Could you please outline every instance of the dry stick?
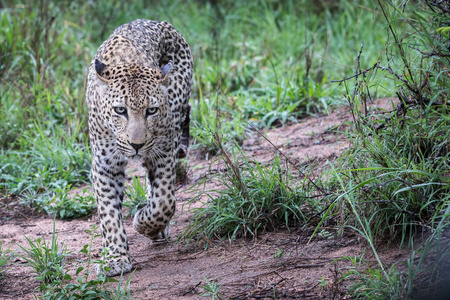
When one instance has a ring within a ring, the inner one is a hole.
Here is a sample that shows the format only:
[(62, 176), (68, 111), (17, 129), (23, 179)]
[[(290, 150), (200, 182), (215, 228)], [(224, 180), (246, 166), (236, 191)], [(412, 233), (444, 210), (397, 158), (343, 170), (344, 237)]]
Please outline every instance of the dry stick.
[[(361, 74), (360, 67), (360, 59), (362, 52), (364, 46), (362, 42), (360, 48), (358, 55), (357, 56), (357, 65), (356, 72), (360, 71)], [(355, 101), (357, 91), (358, 83), (358, 77), (360, 76), (355, 76), (355, 87), (353, 95), (353, 101)]]
[[(276, 286), (287, 279), (283, 278), (281, 278), (277, 283), (273, 284), (272, 285), (270, 288), (266, 288), (261, 291), (252, 293), (249, 297), (257, 299), (263, 299), (274, 295), (275, 293), (276, 295)], [(269, 293), (271, 294), (268, 294)]]
[(373, 70), (375, 66), (371, 67), (361, 71), (360, 72), (353, 75), (345, 78), (341, 80), (336, 80), (328, 81), (331, 83), (336, 83), (336, 82), (341, 84), (341, 83), (345, 81), (361, 75), (363, 75), (369, 71)]
[(191, 293), (191, 292), (196, 290), (196, 289), (201, 283), (201, 281), (193, 287), (182, 295), (182, 296), (186, 296), (186, 295)]
[[(359, 110), (358, 109), (354, 110), (354, 104), (355, 102), (358, 84), (358, 79), (359, 75), (353, 77), (355, 77), (355, 81), (353, 95), (349, 104), (350, 104), (351, 108), (352, 115), (355, 123), (358, 127), (359, 129), (360, 124), (356, 118), (355, 113), (360, 121), (361, 117), (359, 114)], [(355, 71), (358, 75), (358, 73), (362, 74), (362, 73), (360, 69), (360, 60), (362, 52), (364, 46), (362, 42), (358, 53), (356, 58), (357, 62), (357, 66)]]
[(442, 14), (440, 15), (445, 15), (445, 13), (446, 13), (450, 13), (450, 10), (441, 5), (442, 1), (438, 1), (436, 2), (434, 1), (430, 3), (430, 1), (426, 1), (426, 2), (429, 7), (433, 6), (438, 7), (442, 12), (443, 10), (444, 14)]
[[(373, 67), (362, 70), (360, 68), (360, 60), (362, 52), (364, 46), (362, 42), (360, 48), (359, 52), (356, 57), (357, 62), (357, 66), (355, 70), (355, 74), (351, 76), (345, 78), (341, 80), (335, 80), (330, 82), (339, 82), (339, 84), (343, 83), (346, 84), (346, 81), (350, 79), (355, 78), (355, 85), (353, 95), (351, 98), (347, 97), (350, 106), (353, 119), (355, 123), (359, 125), (355, 116), (355, 112), (357, 114), (359, 119), (361, 119), (359, 115), (359, 110), (355, 111), (353, 103), (355, 102), (358, 84), (358, 77), (375, 68), (376, 64)], [(346, 87), (346, 88), (348, 92), (347, 85)]]
[(222, 137), (216, 132), (212, 132), (211, 130), (211, 134), (212, 134), (214, 139), (219, 147), (222, 154), (225, 159), (226, 164), (231, 168), (234, 174), (238, 181), (240, 188), (240, 189), (243, 193), (243, 197), (246, 198), (248, 197), (248, 192), (246, 186), (243, 182), (239, 169), (239, 167), (234, 163), (232, 161), (226, 152), (223, 148), (222, 141)]

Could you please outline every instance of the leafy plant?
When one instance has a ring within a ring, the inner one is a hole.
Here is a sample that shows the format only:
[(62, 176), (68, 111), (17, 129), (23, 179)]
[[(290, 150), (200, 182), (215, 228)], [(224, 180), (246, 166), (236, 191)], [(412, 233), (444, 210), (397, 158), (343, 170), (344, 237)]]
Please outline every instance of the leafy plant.
[(45, 291), (47, 285), (56, 285), (62, 282), (67, 273), (64, 269), (64, 266), (70, 253), (71, 252), (67, 252), (67, 246), (63, 243), (59, 247), (57, 239), (58, 235), (55, 231), (55, 224), (53, 224), (53, 231), (51, 243), (46, 242), (44, 237), (40, 238), (40, 237), (33, 241), (27, 237), (25, 237), (28, 243), (29, 248), (23, 246), (19, 244), (18, 245), (25, 254), (19, 254), (33, 269), (36, 274), (36, 279), (42, 282), (40, 288), (41, 292)]
[[(69, 219), (78, 218), (86, 216), (91, 215), (96, 208), (96, 204), (94, 196), (89, 192), (87, 192), (87, 188), (82, 191), (82, 194), (77, 194), (71, 198), (66, 190), (56, 190), (56, 194), (57, 193), (51, 201), (47, 203), (46, 210), (48, 213), (53, 214), (57, 217), (61, 219)], [(70, 185), (68, 189), (70, 191)]]
[(147, 189), (146, 178), (143, 185), (139, 177), (133, 176), (132, 179), (132, 186), (127, 184), (127, 189), (125, 190), (126, 198), (123, 202), (123, 206), (127, 207), (128, 211), (125, 216), (126, 218), (134, 216), (138, 210), (144, 207), (147, 203), (147, 195), (146, 191)]
[(368, 267), (364, 268), (362, 264), (363, 260), (355, 257), (349, 257), (348, 259), (353, 265), (349, 271), (343, 275), (342, 280), (349, 280), (353, 282), (349, 287), (349, 292), (357, 298), (372, 299), (405, 299), (406, 291), (403, 284), (404, 280), (404, 273), (398, 270), (394, 264), (387, 271), (377, 268)]
[(218, 299), (222, 299), (222, 297), (220, 293), (220, 290), (222, 285), (218, 285), (216, 281), (211, 280), (211, 281), (206, 277), (204, 276), (206, 283), (205, 285), (199, 285), (207, 292), (201, 295), (203, 297), (211, 297), (212, 300)]
[(3, 242), (4, 241), (0, 242), (0, 278), (1, 280), (4, 270), (5, 272), (5, 267), (14, 255), (15, 254), (11, 252), (9, 248), (5, 250), (3, 247)]
[(326, 289), (325, 288), (329, 282), (326, 280), (325, 279), (323, 275), (322, 274), (320, 281), (319, 279), (319, 283), (322, 289)]
[[(93, 225), (91, 230), (86, 230), (91, 236), (89, 244), (84, 245), (80, 252), (86, 255), (87, 261), (78, 260), (79, 267), (76, 270), (75, 277), (67, 273), (64, 277), (64, 281), (58, 284), (46, 286), (43, 293), (43, 299), (62, 299), (66, 300), (75, 299), (129, 299), (130, 295), (129, 286), (132, 276), (130, 276), (123, 286), (123, 277), (121, 276), (119, 281), (113, 278), (107, 277), (105, 273), (100, 273), (93, 279), (89, 279), (90, 274), (90, 267), (93, 262), (101, 265), (101, 267), (107, 270), (107, 266), (103, 266), (103, 260), (91, 261), (92, 245), (94, 238), (100, 236), (94, 232), (99, 228), (95, 225)], [(110, 289), (108, 283), (118, 283), (117, 287), (114, 291)]]
[[(42, 299), (59, 299), (63, 300), (80, 299), (130, 299), (129, 283), (132, 277), (131, 275), (123, 285), (123, 277), (121, 276), (119, 281), (115, 279), (107, 277), (106, 274), (101, 273), (93, 279), (89, 279), (90, 274), (90, 267), (92, 263), (96, 263), (103, 264), (103, 260), (95, 261), (91, 261), (93, 238), (100, 236), (94, 233), (99, 228), (95, 225), (92, 226), (92, 230), (86, 230), (91, 236), (88, 244), (84, 245), (80, 252), (86, 255), (87, 261), (79, 260), (75, 260), (78, 266), (75, 272), (75, 276), (71, 275), (71, 271), (67, 266), (73, 262), (69, 258), (72, 253), (67, 251), (67, 247), (64, 242), (58, 247), (58, 235), (55, 231), (55, 225), (54, 223), (51, 243), (47, 243), (44, 238), (38, 238), (32, 242), (27, 236), (26, 238), (30, 247), (19, 246), (25, 254), (20, 256), (27, 261), (27, 264), (32, 267), (37, 276), (36, 279), (41, 282), (39, 289)], [(111, 290), (108, 283), (118, 283), (116, 290)]]

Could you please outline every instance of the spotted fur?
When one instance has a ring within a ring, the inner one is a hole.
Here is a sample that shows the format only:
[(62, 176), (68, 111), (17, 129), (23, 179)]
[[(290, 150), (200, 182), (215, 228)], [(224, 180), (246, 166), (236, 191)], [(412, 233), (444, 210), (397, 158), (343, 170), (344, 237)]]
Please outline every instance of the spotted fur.
[(175, 179), (175, 165), (178, 158), (186, 156), (189, 140), (189, 101), (192, 84), (193, 66), (191, 53), (188, 45), (184, 39), (169, 23), (146, 20), (136, 20), (117, 28), (99, 48), (90, 66), (89, 71), (86, 96), (89, 109), (89, 121), (90, 141), (93, 153), (92, 170), (92, 182), (96, 198), (101, 226), (103, 247), (108, 251), (104, 262), (110, 269), (107, 275), (111, 276), (130, 271), (132, 267), (127, 238), (122, 219), (122, 203), (124, 195), (125, 167), (129, 159), (138, 159), (147, 171), (147, 205), (136, 213), (133, 223), (135, 230), (152, 239), (168, 237), (169, 222), (175, 211), (174, 183)]

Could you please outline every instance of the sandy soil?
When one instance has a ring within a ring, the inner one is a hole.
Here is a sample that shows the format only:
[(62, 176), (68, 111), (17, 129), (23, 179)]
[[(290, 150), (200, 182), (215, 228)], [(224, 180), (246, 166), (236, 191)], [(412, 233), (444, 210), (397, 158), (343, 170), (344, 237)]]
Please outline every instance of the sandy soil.
[[(191, 153), (189, 165), (189, 183), (179, 187), (177, 212), (172, 221), (170, 240), (155, 243), (134, 231), (131, 218), (125, 222), (135, 269), (130, 286), (133, 299), (206, 299), (200, 296), (205, 293), (204, 286), (207, 279), (221, 285), (220, 292), (223, 299), (280, 299), (345, 299), (345, 283), (338, 282), (349, 262), (345, 260), (333, 263), (337, 258), (360, 256), (366, 251), (365, 259), (371, 260), (365, 245), (356, 235), (346, 234), (340, 238), (335, 236), (337, 228), (322, 228), (333, 234), (329, 236), (317, 236), (308, 244), (308, 240), (314, 227), (304, 230), (297, 229), (290, 232), (282, 228), (278, 232), (266, 233), (253, 240), (239, 239), (232, 242), (214, 243), (207, 248), (186, 246), (176, 240), (188, 224), (191, 216), (188, 201), (194, 196), (187, 190), (201, 178), (210, 178), (212, 170), (221, 168), (218, 162), (205, 161), (198, 158), (195, 153)], [(348, 146), (348, 142), (330, 129), (352, 119), (349, 113), (344, 109), (326, 116), (306, 118), (298, 123), (267, 131), (266, 136), (281, 151), (295, 161), (300, 163), (319, 162), (319, 167), (326, 168), (326, 160), (333, 160)], [(41, 236), (50, 241), (54, 220), (48, 216), (34, 213), (29, 209), (17, 204), (13, 197), (1, 200), (0, 238), (6, 247), (17, 250), (17, 244), (27, 246), (25, 235), (33, 240)], [(9, 265), (0, 286), (0, 299), (33, 299), (33, 291), (39, 285), (30, 269), (21, 258), (15, 258), (13, 265)], [(68, 221), (56, 220), (55, 225), (60, 241), (65, 241), (69, 250), (75, 251), (74, 258), (85, 259), (78, 251), (88, 242), (90, 235), (84, 231), (99, 222), (96, 214), (90, 217)], [(272, 145), (257, 133), (242, 145), (247, 154), (261, 161), (271, 160), (276, 151)], [(387, 262), (403, 260), (407, 252), (395, 246), (382, 251), (382, 259)], [(127, 173), (139, 176), (143, 174), (143, 170), (132, 164)], [(95, 256), (99, 256), (101, 241), (100, 236), (94, 240)], [(376, 103), (388, 108), (386, 100)], [(131, 275), (125, 274), (125, 280)]]

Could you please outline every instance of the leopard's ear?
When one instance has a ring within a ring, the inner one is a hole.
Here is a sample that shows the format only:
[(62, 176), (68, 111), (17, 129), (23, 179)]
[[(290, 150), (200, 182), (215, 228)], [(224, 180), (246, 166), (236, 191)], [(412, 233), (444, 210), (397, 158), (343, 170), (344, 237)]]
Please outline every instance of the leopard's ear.
[(111, 78), (111, 67), (110, 67), (99, 60), (97, 59), (95, 59), (94, 63), (97, 76), (100, 80), (104, 82), (108, 82)]
[(163, 78), (162, 76), (161, 83), (162, 85), (167, 86), (169, 85), (169, 74), (172, 68), (172, 61), (169, 61), (166, 65), (162, 66), (161, 69), (160, 68)]

